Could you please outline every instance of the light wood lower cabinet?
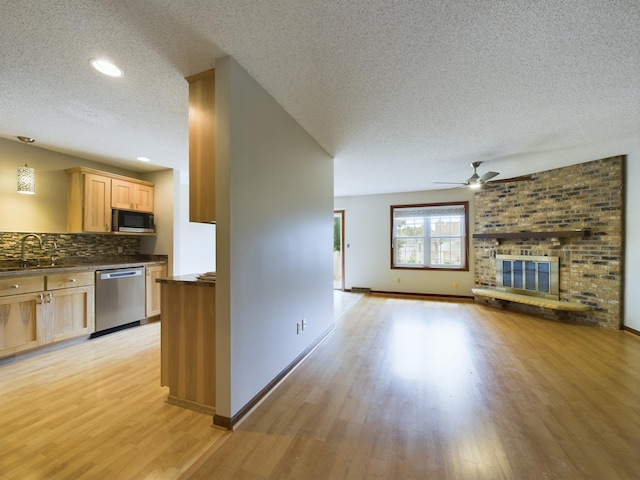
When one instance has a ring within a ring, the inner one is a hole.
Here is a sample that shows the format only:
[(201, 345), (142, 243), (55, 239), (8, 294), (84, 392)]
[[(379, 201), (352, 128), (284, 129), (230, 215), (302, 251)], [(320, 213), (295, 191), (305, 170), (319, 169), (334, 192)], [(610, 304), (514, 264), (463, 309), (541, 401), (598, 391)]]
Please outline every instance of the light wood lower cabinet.
[(0, 279), (0, 357), (10, 355), (37, 347), (45, 343), (45, 320), (46, 314), (45, 310), (44, 293), (45, 279), (41, 274), (34, 276), (14, 276)]
[(45, 294), (45, 301), (47, 305), (47, 319), (46, 342), (50, 343), (88, 334), (95, 332), (94, 271), (76, 272), (55, 274), (47, 276), (47, 290)]
[(166, 265), (152, 265), (146, 267), (146, 290), (145, 315), (147, 318), (160, 315), (161, 311), (161, 285), (155, 281), (158, 279), (166, 276), (167, 269)]
[[(46, 276), (22, 277), (13, 277), (0, 280), (0, 358), (44, 345), (92, 333), (95, 329), (94, 284), (93, 271), (54, 274)], [(21, 293), (30, 289), (30, 293)], [(20, 294), (11, 295), (12, 291)]]
[(42, 292), (0, 297), (0, 358), (37, 347), (45, 343), (45, 305)]

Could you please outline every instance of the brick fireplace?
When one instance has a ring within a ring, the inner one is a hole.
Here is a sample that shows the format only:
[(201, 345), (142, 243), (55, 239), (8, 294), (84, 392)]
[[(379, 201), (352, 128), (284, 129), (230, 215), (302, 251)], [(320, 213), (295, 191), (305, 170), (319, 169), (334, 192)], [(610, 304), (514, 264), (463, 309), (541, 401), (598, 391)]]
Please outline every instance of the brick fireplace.
[[(558, 300), (582, 303), (593, 307), (589, 312), (567, 314), (567, 320), (618, 329), (622, 323), (623, 261), (624, 156), (618, 156), (533, 174), (531, 180), (495, 184), (476, 193), (474, 207), (474, 234), (481, 234), (482, 238), (473, 238), (476, 287), (497, 288), (496, 256), (558, 257)], [(586, 232), (590, 235), (554, 236), (552, 232)], [(528, 310), (539, 315), (539, 309), (515, 304), (509, 308)], [(499, 238), (501, 234), (518, 234), (513, 238)]]

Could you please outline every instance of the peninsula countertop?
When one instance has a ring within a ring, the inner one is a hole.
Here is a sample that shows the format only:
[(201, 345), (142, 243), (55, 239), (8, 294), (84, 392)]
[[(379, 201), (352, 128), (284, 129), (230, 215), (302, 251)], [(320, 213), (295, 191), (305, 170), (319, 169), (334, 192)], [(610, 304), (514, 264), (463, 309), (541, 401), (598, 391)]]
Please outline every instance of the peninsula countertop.
[(192, 286), (211, 287), (215, 287), (215, 281), (205, 280), (198, 279), (199, 273), (192, 274), (188, 274), (176, 276), (155, 279), (157, 283), (168, 284), (175, 284)]

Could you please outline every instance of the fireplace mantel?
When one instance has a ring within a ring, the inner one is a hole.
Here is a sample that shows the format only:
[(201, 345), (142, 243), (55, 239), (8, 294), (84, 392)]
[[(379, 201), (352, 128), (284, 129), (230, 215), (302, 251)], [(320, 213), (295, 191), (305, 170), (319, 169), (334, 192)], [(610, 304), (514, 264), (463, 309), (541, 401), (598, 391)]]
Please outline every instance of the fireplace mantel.
[(502, 239), (549, 239), (552, 241), (557, 242), (564, 238), (587, 238), (591, 236), (591, 231), (587, 229), (580, 229), (578, 230), (544, 231), (546, 232), (536, 231), (512, 232), (475, 233), (473, 235), (473, 239), (494, 239), (498, 241)]

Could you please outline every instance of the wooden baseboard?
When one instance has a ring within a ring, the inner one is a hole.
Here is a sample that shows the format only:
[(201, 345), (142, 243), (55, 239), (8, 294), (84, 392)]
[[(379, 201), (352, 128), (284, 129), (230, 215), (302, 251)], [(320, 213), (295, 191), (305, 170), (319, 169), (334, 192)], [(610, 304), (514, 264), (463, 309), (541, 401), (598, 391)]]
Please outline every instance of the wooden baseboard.
[(640, 331), (637, 330), (633, 328), (629, 327), (625, 325), (623, 325), (623, 330), (627, 331), (635, 335), (636, 335), (640, 336)]
[(473, 296), (463, 295), (454, 295), (436, 294), (424, 293), (406, 292), (384, 291), (372, 290), (370, 294), (376, 294), (390, 296), (420, 297), (430, 299), (436, 299), (463, 300), (473, 300)]
[(335, 324), (333, 324), (319, 336), (317, 340), (308, 347), (259, 392), (233, 416), (231, 418), (215, 414), (213, 418), (213, 424), (229, 430), (233, 430), (234, 426), (252, 409), (263, 399), (300, 363), (323, 341), (335, 330)]

